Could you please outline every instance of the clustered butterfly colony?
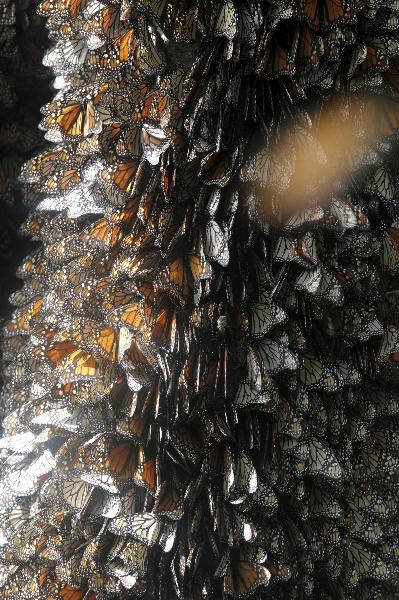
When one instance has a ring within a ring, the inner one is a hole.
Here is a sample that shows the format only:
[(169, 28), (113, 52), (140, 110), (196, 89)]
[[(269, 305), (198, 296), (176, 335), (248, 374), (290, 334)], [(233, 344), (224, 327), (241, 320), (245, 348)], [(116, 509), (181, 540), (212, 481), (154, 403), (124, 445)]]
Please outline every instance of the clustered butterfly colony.
[[(0, 504), (0, 596), (9, 600), (93, 600), (134, 598), (143, 600), (300, 599), (396, 599), (399, 593), (398, 486), (399, 243), (397, 134), (399, 127), (399, 0), (42, 0), (36, 11), (46, 20), (50, 41), (42, 62), (54, 75), (55, 98), (43, 106), (40, 127), (49, 143), (23, 165), (20, 176), (30, 212), (22, 230), (39, 243), (17, 270), (24, 285), (10, 297), (15, 310), (4, 328)], [(350, 166), (350, 177), (336, 179), (328, 204), (318, 201), (325, 171), (317, 124), (327, 112), (339, 122), (352, 124), (361, 143), (356, 154), (342, 147), (339, 160)], [(300, 173), (300, 146), (315, 166), (308, 205), (284, 217), (284, 198)], [(374, 113), (379, 140), (368, 143), (359, 114)], [(271, 150), (287, 130), (287, 151), (279, 155)]]

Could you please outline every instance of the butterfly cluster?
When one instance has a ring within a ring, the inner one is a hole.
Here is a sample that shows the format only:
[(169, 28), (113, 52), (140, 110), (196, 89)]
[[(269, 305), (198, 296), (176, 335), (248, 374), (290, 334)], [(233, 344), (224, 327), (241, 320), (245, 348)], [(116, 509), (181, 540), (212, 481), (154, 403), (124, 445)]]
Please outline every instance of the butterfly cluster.
[[(394, 600), (399, 593), (398, 498), (399, 231), (397, 146), (399, 125), (399, 4), (390, 0), (180, 0), (42, 0), (37, 12), (46, 18), (51, 43), (42, 62), (53, 70), (55, 97), (42, 107), (41, 127), (51, 146), (26, 161), (20, 172), (31, 210), (22, 230), (40, 243), (17, 270), (24, 285), (10, 297), (15, 309), (4, 329), (3, 436), (0, 440), (0, 596), (9, 600), (100, 600), (133, 598), (147, 600), (308, 600)], [(330, 117), (357, 136), (356, 152), (342, 146), (336, 161), (337, 173), (330, 186), (323, 123)], [(299, 190), (304, 206), (286, 212), (291, 192)], [(369, 140), (362, 115), (372, 114), (375, 139)], [(303, 183), (304, 157), (312, 164), (312, 179)], [(284, 138), (284, 152), (275, 151)]]

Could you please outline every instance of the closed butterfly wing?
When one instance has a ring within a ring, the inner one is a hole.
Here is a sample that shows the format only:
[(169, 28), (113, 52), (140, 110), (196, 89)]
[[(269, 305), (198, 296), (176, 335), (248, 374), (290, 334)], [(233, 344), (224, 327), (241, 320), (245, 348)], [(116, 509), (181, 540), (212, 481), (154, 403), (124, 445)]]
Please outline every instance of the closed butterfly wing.
[(151, 513), (138, 513), (130, 517), (117, 517), (110, 523), (108, 528), (110, 532), (134, 538), (149, 546), (160, 545), (166, 553), (169, 551), (174, 544), (176, 524), (166, 524)]
[(227, 477), (225, 488), (229, 501), (234, 504), (239, 504), (250, 494), (254, 493), (257, 488), (257, 472), (250, 458), (247, 453), (241, 452), (235, 464), (232, 463), (231, 468), (226, 475)]
[(223, 230), (217, 222), (212, 220), (206, 224), (204, 239), (204, 251), (205, 255), (208, 260), (217, 262), (223, 266), (227, 266), (229, 259), (228, 241)]
[(339, 481), (342, 476), (342, 469), (337, 459), (331, 449), (326, 446), (316, 438), (312, 438), (309, 442), (308, 474), (321, 477)]
[(229, 40), (233, 40), (237, 36), (238, 30), (238, 13), (233, 0), (223, 0), (222, 5), (218, 12), (216, 14), (213, 31), (215, 36), (225, 37)]
[(376, 195), (384, 202), (390, 203), (397, 197), (397, 190), (395, 181), (389, 168), (384, 165), (377, 168), (372, 176), (367, 183), (366, 187), (366, 191), (371, 194)]
[(265, 566), (247, 561), (240, 560), (238, 561), (231, 561), (228, 566), (223, 581), (224, 591), (226, 595), (239, 600), (245, 599), (251, 597), (258, 588), (265, 587), (269, 584), (270, 573)]
[(354, 17), (354, 15), (350, 9), (350, 3), (346, 0), (301, 0), (300, 5), (301, 16), (308, 21), (311, 26), (322, 29), (328, 29), (340, 23), (350, 22)]
[(285, 312), (280, 308), (272, 304), (260, 303), (253, 306), (250, 316), (251, 335), (256, 339), (264, 336), (275, 326), (283, 322), (286, 318)]
[(157, 491), (156, 500), (153, 510), (154, 513), (160, 516), (165, 516), (171, 519), (176, 520), (180, 519), (183, 514), (183, 504), (179, 493), (173, 483), (164, 482), (159, 487)]
[(289, 349), (289, 348), (282, 344), (268, 339), (266, 339), (259, 344), (258, 351), (263, 363), (263, 368), (266, 373), (272, 373), (287, 369), (294, 370), (297, 365), (297, 358)]

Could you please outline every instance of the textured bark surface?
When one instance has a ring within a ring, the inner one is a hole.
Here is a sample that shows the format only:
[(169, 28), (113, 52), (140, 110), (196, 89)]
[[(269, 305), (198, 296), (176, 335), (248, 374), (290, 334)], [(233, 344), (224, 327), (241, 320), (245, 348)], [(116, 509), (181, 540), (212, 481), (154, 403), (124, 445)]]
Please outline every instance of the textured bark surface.
[(0, 314), (3, 319), (11, 313), (7, 298), (18, 286), (18, 281), (15, 277), (15, 272), (19, 263), (32, 246), (18, 235), (18, 231), (28, 212), (23, 206), (21, 189), (17, 179), (22, 164), (43, 146), (43, 140), (37, 128), (40, 116), (39, 108), (49, 97), (48, 84), (49, 74), (41, 63), (47, 39), (44, 23), (36, 14), (36, 2), (14, 2), (8, 0), (0, 4), (0, 206), (1, 210), (0, 227)]

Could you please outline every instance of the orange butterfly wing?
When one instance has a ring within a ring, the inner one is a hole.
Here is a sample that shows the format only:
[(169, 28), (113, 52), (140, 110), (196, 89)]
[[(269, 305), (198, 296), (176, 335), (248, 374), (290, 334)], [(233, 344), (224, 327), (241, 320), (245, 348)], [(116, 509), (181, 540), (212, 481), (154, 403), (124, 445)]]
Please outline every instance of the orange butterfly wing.
[(136, 447), (130, 442), (127, 442), (120, 444), (111, 449), (107, 457), (106, 457), (104, 465), (108, 469), (114, 474), (126, 480), (132, 478), (137, 465), (137, 454)]
[(60, 126), (64, 133), (74, 137), (80, 136), (83, 134), (84, 116), (84, 109), (81, 103), (73, 103), (61, 109), (54, 122)]
[(66, 586), (60, 590), (59, 595), (62, 599), (63, 600), (82, 600), (85, 595), (87, 591), (87, 590), (79, 588), (75, 588), (71, 586), (68, 585)]
[(338, 21), (350, 19), (351, 14), (346, 5), (345, 0), (304, 0), (302, 3), (302, 10), (304, 15), (313, 26), (325, 28), (330, 26)]
[(129, 194), (132, 190), (132, 187), (137, 169), (138, 165), (137, 161), (128, 161), (130, 162), (120, 164), (115, 171), (112, 177), (114, 183), (118, 187), (125, 192)]

